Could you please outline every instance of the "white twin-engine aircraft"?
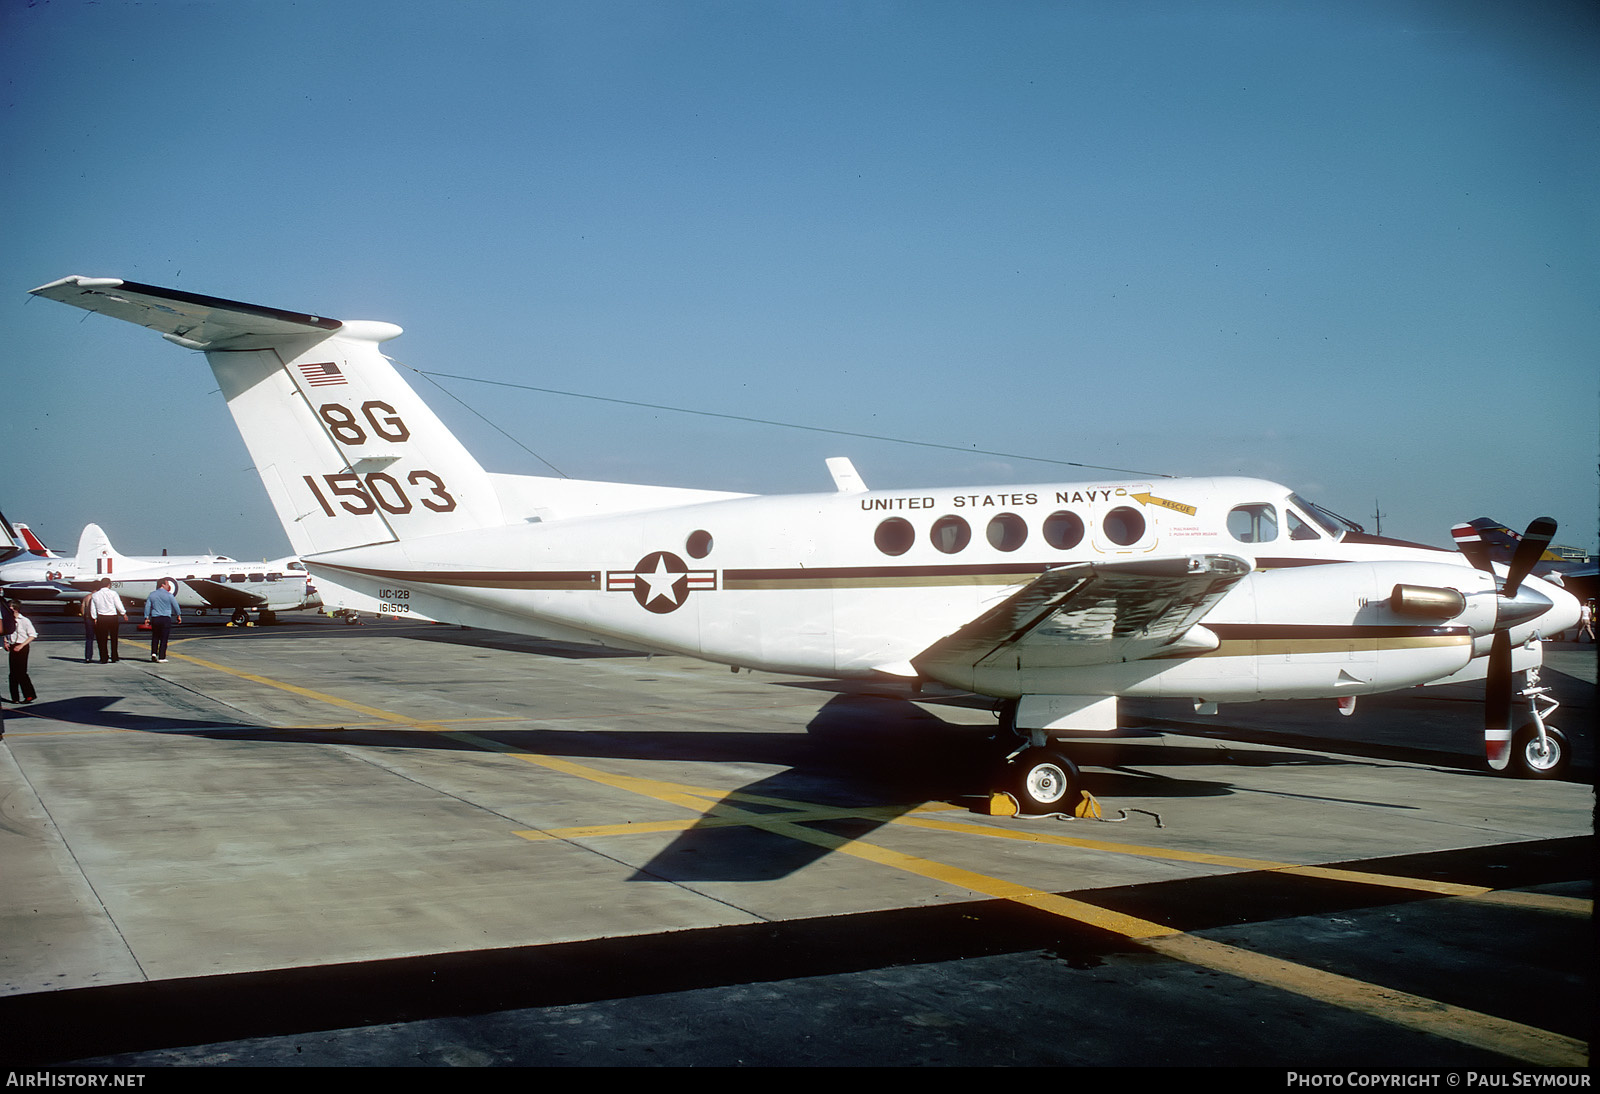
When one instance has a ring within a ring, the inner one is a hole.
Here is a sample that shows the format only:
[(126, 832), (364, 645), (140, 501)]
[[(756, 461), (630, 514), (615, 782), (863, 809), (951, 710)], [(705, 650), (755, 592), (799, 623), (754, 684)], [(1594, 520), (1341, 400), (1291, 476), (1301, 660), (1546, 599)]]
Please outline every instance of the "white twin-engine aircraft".
[[(155, 329), (179, 346), (205, 353), (295, 551), (315, 574), (326, 604), (573, 641), (688, 655), (734, 666), (831, 677), (925, 678), (1006, 701), (1005, 765), (998, 781), (1030, 813), (1069, 808), (1078, 800), (1076, 766), (1052, 741), (1065, 733), (1116, 729), (1118, 697), (1186, 697), (1208, 712), (1218, 703), (1283, 698), (1336, 699), (1347, 713), (1358, 696), (1427, 684), (1487, 679), (1486, 749), (1491, 768), (1542, 777), (1561, 771), (1570, 750), (1544, 718), (1555, 706), (1537, 682), (1541, 636), (1576, 626), (1580, 609), (1571, 594), (1528, 573), (1555, 525), (1536, 520), (1511, 567), (1494, 567), (1468, 527), (1461, 554), (1372, 536), (1271, 482), (1229, 477), (872, 492), (844, 459), (832, 461), (836, 493), (777, 497), (487, 473), (409, 387), (377, 347), (402, 332), (391, 323), (338, 321), (112, 279), (69, 276), (32, 293)], [(1513, 733), (1513, 674), (1525, 671), (1525, 723)]]
[[(110, 580), (115, 593), (138, 604), (148, 599), (160, 581), (171, 579), (180, 610), (204, 612), (213, 609), (233, 612), (235, 621), (242, 621), (253, 611), (263, 623), (274, 623), (277, 612), (316, 608), (322, 605), (303, 563), (292, 557), (260, 562), (243, 562), (219, 555), (126, 556), (116, 551), (103, 529), (91, 522), (82, 531), (76, 557), (64, 557), (48, 550), (23, 524), (16, 527), (28, 550), (12, 552), (0, 559), (0, 596), (31, 602), (56, 602), (73, 606), (92, 593), (102, 579)], [(10, 527), (0, 514), (0, 526)]]

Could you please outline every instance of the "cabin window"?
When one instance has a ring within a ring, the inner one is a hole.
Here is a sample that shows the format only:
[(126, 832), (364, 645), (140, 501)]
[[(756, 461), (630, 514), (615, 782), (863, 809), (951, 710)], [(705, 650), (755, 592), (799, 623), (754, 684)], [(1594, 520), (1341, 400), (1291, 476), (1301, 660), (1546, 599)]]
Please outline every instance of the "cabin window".
[(212, 574), (210, 580), (219, 583), (224, 583), (228, 581), (227, 575), (223, 574)]
[(989, 543), (998, 550), (1008, 552), (1015, 551), (1023, 545), (1028, 536), (1028, 527), (1023, 518), (1014, 513), (1004, 513), (995, 517), (989, 522), (986, 532)]
[(971, 538), (971, 530), (967, 522), (959, 516), (947, 515), (936, 521), (930, 530), (930, 538), (936, 549), (947, 554), (957, 553), (967, 546)]
[(1233, 538), (1243, 543), (1263, 543), (1275, 541), (1278, 536), (1278, 522), (1275, 508), (1269, 504), (1247, 504), (1232, 508), (1227, 519), (1227, 527)]
[(264, 573), (250, 573), (247, 579), (251, 582), (261, 582), (265, 580), (265, 576)]
[(1046, 542), (1052, 547), (1059, 550), (1068, 550), (1074, 548), (1082, 541), (1085, 529), (1084, 522), (1077, 514), (1069, 511), (1057, 511), (1046, 518), (1042, 527), (1042, 534)]
[(898, 556), (907, 552), (915, 542), (915, 532), (910, 523), (902, 518), (894, 517), (885, 520), (878, 525), (874, 537), (875, 544), (881, 552), (893, 556)]
[(686, 551), (692, 558), (703, 559), (710, 553), (713, 545), (713, 536), (706, 530), (696, 530), (689, 535), (686, 540)]
[(236, 573), (229, 576), (228, 580), (233, 583), (244, 583), (246, 580), (246, 575), (241, 573)]
[(1137, 542), (1144, 536), (1146, 528), (1145, 517), (1137, 510), (1126, 506), (1113, 509), (1102, 519), (1102, 528), (1105, 534), (1113, 543), (1123, 546), (1128, 546)]
[(266, 580), (269, 582), (276, 582), (282, 580), (284, 575), (282, 573), (274, 572), (269, 572), (266, 576)]

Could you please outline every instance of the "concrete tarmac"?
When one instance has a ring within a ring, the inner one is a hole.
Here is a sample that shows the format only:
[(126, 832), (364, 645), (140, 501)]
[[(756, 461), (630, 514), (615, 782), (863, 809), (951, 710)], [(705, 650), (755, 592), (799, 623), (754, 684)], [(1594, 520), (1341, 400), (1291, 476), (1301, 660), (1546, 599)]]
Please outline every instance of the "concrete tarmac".
[(1592, 1024), (1593, 645), (1551, 648), (1545, 673), (1578, 762), (1567, 781), (1516, 781), (1481, 772), (1481, 688), (1453, 687), (1362, 700), (1350, 719), (1328, 703), (1229, 705), (1209, 719), (1178, 703), (1127, 703), (1127, 733), (1073, 746), (1102, 819), (1022, 819), (984, 816), (992, 711), (972, 696), (800, 679), (436, 626), (294, 618), (274, 628), (232, 629), (202, 618), (180, 628), (168, 663), (152, 664), (128, 627), (119, 664), (84, 664), (78, 621), (42, 614), (32, 673), (40, 700), (4, 711), (0, 796), (0, 1060), (12, 1066), (313, 1065), (1261, 1065), (1293, 1069), (1582, 1067)]

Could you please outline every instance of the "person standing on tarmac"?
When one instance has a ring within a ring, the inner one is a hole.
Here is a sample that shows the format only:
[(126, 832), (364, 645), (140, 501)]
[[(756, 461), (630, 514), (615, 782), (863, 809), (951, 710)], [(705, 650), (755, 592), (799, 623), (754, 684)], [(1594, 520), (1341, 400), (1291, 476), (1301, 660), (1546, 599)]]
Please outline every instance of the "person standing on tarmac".
[(84, 643), (84, 663), (92, 663), (94, 659), (95, 647), (95, 631), (94, 618), (90, 606), (90, 597), (86, 596), (79, 602), (78, 606), (82, 624)]
[[(11, 608), (9, 601), (0, 597), (0, 638), (7, 640), (16, 629), (16, 617)], [(0, 740), (4, 739), (4, 715), (3, 706), (0, 706)]]
[(102, 578), (96, 590), (86, 602), (86, 609), (93, 614), (100, 663), (120, 661), (118, 650), (119, 627), (126, 614), (126, 609), (120, 597), (112, 589), (111, 578)]
[(181, 621), (180, 609), (172, 590), (174, 583), (172, 579), (164, 578), (158, 582), (157, 587), (145, 601), (144, 616), (151, 629), (151, 661), (165, 663), (167, 659), (167, 648), (172, 628)]
[(11, 701), (15, 704), (33, 702), (37, 697), (28, 672), (28, 662), (31, 645), (38, 635), (36, 628), (20, 611), (20, 605), (15, 601), (11, 601), (8, 606), (15, 622), (14, 629), (3, 637), (4, 646), (8, 654), (9, 682)]

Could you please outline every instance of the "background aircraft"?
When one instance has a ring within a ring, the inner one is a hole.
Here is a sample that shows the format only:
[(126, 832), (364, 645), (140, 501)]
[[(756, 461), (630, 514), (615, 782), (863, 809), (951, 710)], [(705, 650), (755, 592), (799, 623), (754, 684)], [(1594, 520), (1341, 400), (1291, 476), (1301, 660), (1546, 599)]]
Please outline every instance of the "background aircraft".
[[(28, 602), (60, 602), (71, 612), (102, 578), (109, 578), (119, 595), (136, 606), (149, 596), (161, 578), (176, 579), (178, 604), (185, 612), (229, 611), (237, 621), (254, 612), (265, 624), (273, 621), (277, 612), (319, 608), (321, 602), (302, 562), (293, 557), (261, 562), (244, 562), (215, 554), (189, 555), (129, 556), (117, 552), (100, 526), (90, 523), (82, 531), (76, 556), (67, 558), (50, 551), (35, 537), (36, 549), (19, 551), (0, 561), (0, 583), (6, 596)], [(8, 523), (7, 534), (20, 535), (21, 524), (14, 533)]]
[(69, 611), (86, 593), (67, 582), (76, 575), (76, 559), (64, 557), (50, 550), (24, 525), (13, 525), (0, 513), (0, 531), (6, 538), (6, 544), (0, 546), (0, 590), (6, 597), (29, 602), (53, 601), (65, 603)]
[(163, 577), (177, 580), (176, 598), (183, 611), (223, 610), (233, 613), (234, 621), (242, 621), (248, 613), (256, 613), (262, 623), (272, 623), (278, 612), (318, 608), (321, 603), (303, 563), (292, 556), (269, 561), (243, 562), (220, 556), (136, 558), (117, 554), (102, 529), (92, 523), (83, 530), (76, 562), (79, 586), (87, 588), (102, 577), (111, 579), (113, 588), (126, 599), (143, 602)]

